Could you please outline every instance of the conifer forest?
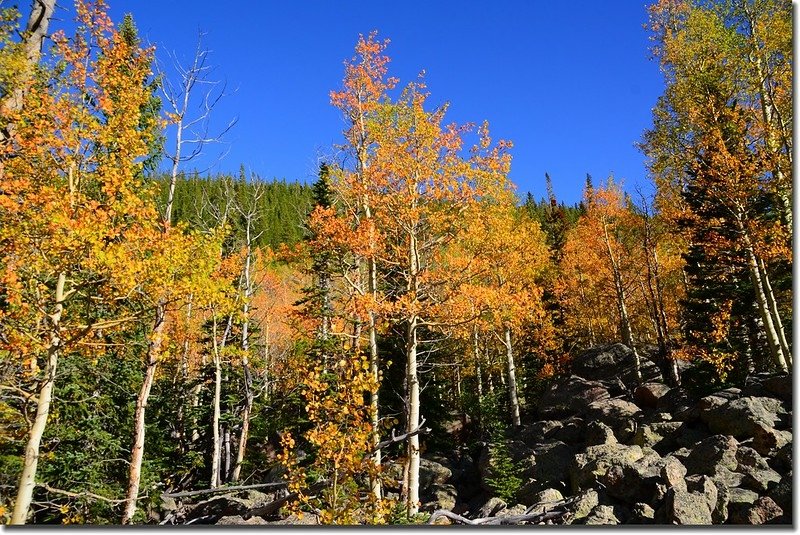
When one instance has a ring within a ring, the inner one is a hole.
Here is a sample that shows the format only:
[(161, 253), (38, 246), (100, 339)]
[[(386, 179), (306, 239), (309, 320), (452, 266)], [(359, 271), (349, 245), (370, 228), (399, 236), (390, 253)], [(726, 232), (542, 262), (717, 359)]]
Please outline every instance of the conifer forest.
[[(332, 157), (319, 162), (315, 181), (260, 177), (244, 161), (238, 173), (204, 171), (195, 160), (203, 146), (236, 130), (196, 134), (215, 111), (204, 48), (169, 78), (158, 68), (162, 52), (139, 34), (134, 13), (113, 21), (105, 0), (0, 2), (0, 524), (135, 524), (139, 525), (446, 524), (470, 525), (603, 524), (792, 524), (793, 210), (792, 3), (788, 0), (654, 0), (646, 11), (651, 55), (663, 75), (663, 91), (637, 144), (652, 188), (646, 193), (610, 176), (534, 177), (548, 186), (541, 198), (517, 189), (509, 178), (513, 155), (534, 149), (498, 137), (479, 114), (473, 123), (454, 123), (445, 102), (460, 96), (430, 93), (424, 77), (401, 81), (393, 73), (391, 36), (364, 28), (323, 96), (343, 120)], [(566, 202), (555, 195), (554, 180), (581, 183), (581, 201)]]

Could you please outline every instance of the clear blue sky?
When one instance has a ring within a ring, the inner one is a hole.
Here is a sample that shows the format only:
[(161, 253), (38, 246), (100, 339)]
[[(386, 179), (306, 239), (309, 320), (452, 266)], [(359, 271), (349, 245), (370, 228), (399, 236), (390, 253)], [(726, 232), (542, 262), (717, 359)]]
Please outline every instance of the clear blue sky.
[[(331, 154), (333, 145), (341, 142), (342, 118), (329, 103), (329, 91), (340, 86), (344, 60), (351, 57), (358, 34), (378, 30), (380, 36), (390, 39), (391, 74), (408, 83), (424, 68), (432, 103), (451, 102), (449, 120), (460, 122), (489, 120), (493, 137), (514, 141), (511, 177), (522, 197), (529, 190), (538, 198), (545, 194), (544, 173), (549, 171), (558, 197), (568, 203), (578, 202), (587, 171), (598, 182), (611, 173), (631, 190), (636, 184), (647, 185), (643, 157), (634, 146), (651, 122), (651, 110), (664, 87), (656, 62), (650, 59), (645, 1), (449, 1), (282, 1), (232, 0), (224, 4), (205, 0), (135, 1), (109, 0), (115, 22), (126, 12), (132, 12), (142, 37), (159, 48), (190, 61), (199, 30), (206, 31), (205, 44), (213, 51), (211, 62), (217, 66), (216, 77), (227, 79), (228, 87), (238, 89), (215, 110), (219, 123), (238, 115), (239, 123), (229, 135), (228, 154), (214, 170), (237, 173), (241, 163), (261, 176), (313, 181), (319, 157)], [(209, 162), (223, 149), (211, 147), (208, 152)]]

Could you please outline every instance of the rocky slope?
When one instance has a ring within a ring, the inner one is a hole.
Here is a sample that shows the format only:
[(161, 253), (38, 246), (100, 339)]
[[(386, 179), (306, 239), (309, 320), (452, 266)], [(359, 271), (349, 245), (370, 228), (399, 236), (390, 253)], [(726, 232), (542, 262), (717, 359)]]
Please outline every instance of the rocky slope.
[(537, 421), (525, 424), (507, 444), (512, 457), (522, 467), (523, 485), (513, 506), (488, 497), (486, 481), (491, 475), (490, 452), (485, 447), (476, 462), (481, 490), (467, 500), (458, 500), (470, 491), (453, 460), (439, 464), (453, 473), (448, 479), (441, 475), (423, 492), (431, 501), (426, 508), (445, 508), (468, 518), (553, 511), (548, 523), (579, 524), (792, 524), (792, 384), (790, 375), (752, 377), (743, 389), (731, 388), (694, 400), (685, 389), (665, 386), (656, 365), (646, 359), (642, 361), (643, 384), (635, 378), (632, 351), (620, 344), (593, 349), (574, 360), (572, 377), (552, 386), (541, 398), (536, 411)]

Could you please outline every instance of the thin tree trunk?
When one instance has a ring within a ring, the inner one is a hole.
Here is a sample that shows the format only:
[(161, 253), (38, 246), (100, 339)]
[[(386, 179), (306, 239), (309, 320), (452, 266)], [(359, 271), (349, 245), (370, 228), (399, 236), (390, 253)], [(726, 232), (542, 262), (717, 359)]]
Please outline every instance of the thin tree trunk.
[(49, 316), (52, 328), (43, 379), (38, 394), (36, 415), (27, 440), (23, 466), (11, 520), (11, 525), (22, 525), (26, 523), (34, 489), (39, 457), (41, 440), (46, 426), (53, 394), (55, 378), (62, 341), (60, 330), (60, 323), (64, 307), (66, 272), (60, 272), (56, 284), (54, 313)]
[(765, 295), (767, 299), (767, 303), (774, 319), (777, 333), (781, 348), (785, 356), (789, 369), (791, 369), (793, 364), (792, 356), (785, 333), (775, 297), (763, 259), (759, 259), (760, 266), (763, 280)]
[(141, 475), (141, 468), (144, 454), (146, 423), (146, 409), (156, 370), (161, 351), (166, 310), (164, 303), (159, 303), (156, 308), (156, 313), (153, 330), (147, 347), (146, 366), (143, 383), (137, 398), (134, 419), (134, 436), (129, 474), (129, 481), (125, 507), (121, 521), (122, 525), (130, 523), (136, 511)]
[(504, 330), (504, 343), (506, 350), (507, 369), (508, 381), (508, 390), (509, 400), (512, 412), (512, 422), (515, 427), (521, 427), (519, 399), (518, 398), (518, 391), (511, 339), (511, 329), (507, 326)]
[(231, 431), (229, 426), (225, 424), (223, 435), (223, 449), (224, 453), (223, 458), (223, 465), (222, 474), (220, 478), (220, 484), (228, 483), (227, 482), (231, 473), (231, 462), (232, 458), (231, 445)]
[(788, 366), (787, 359), (783, 351), (772, 315), (769, 307), (764, 285), (764, 279), (760, 269), (758, 260), (756, 256), (753, 248), (741, 222), (738, 223), (745, 243), (745, 248), (748, 258), (751, 277), (756, 295), (756, 299), (758, 307), (763, 323), (763, 327), (774, 363), (783, 371), (788, 371)]
[(482, 358), (479, 346), (479, 338), (477, 328), (476, 326), (473, 330), (473, 347), (476, 370), (478, 401), (479, 407), (483, 397), (483, 390), (482, 367), (481, 362)]
[[(407, 432), (413, 432), (419, 427), (420, 417), (419, 380), (417, 366), (417, 318), (414, 314), (408, 322), (406, 348), (407, 365), (406, 370), (406, 379), (408, 383), (408, 405)], [(419, 502), (419, 484), (420, 448), (419, 435), (415, 434), (409, 438), (407, 448), (408, 494), (406, 504), (407, 515), (410, 517), (418, 512)]]
[[(418, 343), (417, 332), (419, 319), (416, 313), (412, 313), (408, 319), (406, 337), (406, 380), (408, 387), (408, 403), (407, 432), (411, 433), (418, 429), (420, 422), (420, 393), (417, 357)], [(409, 438), (407, 445), (408, 493), (406, 504), (406, 509), (408, 517), (417, 514), (420, 502), (419, 495), (420, 444), (419, 434), (415, 434)], [(419, 298), (419, 283), (418, 279), (419, 261), (416, 237), (413, 232), (408, 235), (409, 241), (408, 285), (407, 291), (413, 303)]]
[(220, 461), (221, 445), (219, 424), (220, 416), (221, 380), (221, 369), (220, 348), (217, 339), (217, 321), (215, 313), (212, 320), (212, 333), (213, 361), (215, 372), (215, 386), (213, 402), (212, 431), (212, 447), (211, 470), (210, 488), (215, 488), (219, 486), (220, 480)]
[(615, 286), (615, 291), (617, 299), (617, 306), (619, 315), (621, 332), (624, 344), (628, 346), (633, 352), (635, 372), (637, 378), (640, 382), (642, 378), (641, 371), (640, 358), (634, 344), (633, 335), (630, 321), (627, 310), (625, 289), (620, 267), (611, 247), (611, 242), (607, 226), (604, 222), (603, 226), (604, 234), (604, 239)]

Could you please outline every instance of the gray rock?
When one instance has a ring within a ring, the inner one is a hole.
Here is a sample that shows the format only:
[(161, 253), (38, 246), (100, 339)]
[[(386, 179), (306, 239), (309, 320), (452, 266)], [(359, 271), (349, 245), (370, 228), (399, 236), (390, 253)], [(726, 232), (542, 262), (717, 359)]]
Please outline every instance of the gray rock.
[(233, 516), (226, 516), (219, 519), (215, 524), (219, 526), (222, 525), (267, 525), (270, 523), (260, 517), (256, 516), (246, 519), (238, 515)]
[(485, 517), (496, 516), (499, 512), (507, 508), (507, 503), (503, 500), (497, 497), (492, 497), (479, 508), (476, 514), (476, 518)]
[(683, 424), (679, 422), (666, 421), (668, 422), (656, 422), (639, 426), (633, 438), (633, 443), (645, 447), (650, 447), (659, 451), (666, 451), (676, 445), (676, 437)]
[(664, 459), (664, 464), (661, 470), (660, 475), (662, 480), (668, 488), (675, 488), (678, 490), (686, 490), (686, 483), (685, 478), (687, 474), (687, 469), (679, 459), (673, 456), (669, 456)]
[(744, 480), (744, 474), (738, 472), (734, 472), (725, 467), (717, 466), (711, 476), (712, 479), (717, 483), (726, 487), (737, 487), (741, 486)]
[(764, 390), (780, 399), (785, 403), (790, 406), (792, 405), (793, 391), (792, 376), (789, 374), (782, 374), (767, 378), (762, 381), (762, 386)]
[(762, 493), (777, 485), (781, 479), (780, 474), (769, 468), (764, 470), (752, 468), (748, 468), (744, 474), (744, 478), (742, 482), (743, 487)]
[(597, 420), (592, 420), (586, 427), (586, 437), (585, 441), (587, 446), (600, 445), (618, 442), (612, 429), (607, 425), (601, 421)]
[(698, 443), (712, 435), (708, 431), (708, 429), (703, 423), (680, 420), (681, 425), (677, 430), (674, 436), (675, 442), (678, 447), (692, 448)]
[(791, 431), (782, 430), (778, 430), (773, 427), (762, 423), (754, 424), (753, 441), (752, 445), (755, 450), (762, 455), (767, 456), (773, 455), (776, 451), (791, 443), (793, 439)]
[(738, 464), (737, 471), (744, 471), (749, 468), (760, 469), (764, 470), (769, 468), (769, 466), (764, 458), (754, 449), (747, 446), (740, 446), (737, 448), (736, 457)]
[(496, 513), (497, 517), (507, 516), (522, 515), (526, 513), (527, 509), (525, 505), (521, 504), (518, 504), (505, 508)]
[(718, 466), (732, 470), (737, 469), (738, 462), (736, 459), (736, 454), (738, 447), (738, 443), (733, 437), (724, 435), (713, 435), (696, 444), (684, 462), (689, 474), (705, 474), (710, 475), (714, 473)]
[(560, 482), (566, 482), (568, 478), (568, 470), (573, 458), (573, 450), (562, 441), (555, 441), (534, 445), (533, 454), (523, 465), (523, 477), (532, 478), (540, 485), (536, 490), (542, 490), (549, 487), (558, 486), (553, 484)]
[(563, 495), (558, 489), (549, 488), (531, 495), (531, 504), (524, 504), (532, 507), (531, 512), (534, 513), (542, 513), (552, 508), (557, 503), (564, 499)]
[(517, 433), (518, 438), (529, 446), (543, 441), (548, 438), (556, 430), (563, 427), (563, 422), (559, 420), (542, 420), (529, 425), (524, 425)]
[(708, 476), (704, 475), (691, 475), (686, 477), (687, 490), (705, 502), (709, 509), (712, 515), (712, 523), (714, 523), (715, 514), (724, 511), (727, 515), (727, 498), (721, 502), (720, 497), (719, 488), (715, 482)]
[(791, 471), (793, 466), (792, 461), (792, 443), (789, 442), (773, 453), (771, 458), (767, 461), (770, 466), (777, 471), (784, 473)]
[(670, 389), (667, 385), (655, 382), (657, 383), (645, 383), (635, 388), (633, 395), (634, 402), (642, 409), (655, 409), (658, 405), (659, 399), (665, 395)]
[(612, 466), (632, 467), (635, 462), (645, 456), (645, 452), (657, 456), (652, 450), (646, 450), (637, 445), (629, 446), (622, 444), (603, 444), (605, 445), (590, 446), (582, 453), (576, 454), (570, 466), (570, 477), (571, 487), (574, 493), (594, 485), (601, 477), (605, 475)]
[(755, 503), (759, 499), (759, 494), (751, 490), (735, 487), (729, 488), (729, 504), (745, 504), (750, 505)]
[(543, 394), (538, 403), (538, 413), (544, 418), (551, 419), (583, 414), (591, 403), (610, 398), (608, 391), (599, 381), (591, 381), (573, 375), (563, 382), (555, 384)]
[(186, 522), (203, 517), (208, 517), (216, 519), (227, 516), (242, 516), (247, 514), (254, 505), (252, 501), (231, 495), (219, 495), (197, 503), (187, 513), (185, 518)]
[(655, 511), (649, 504), (640, 502), (635, 504), (634, 504), (631, 510), (631, 523), (638, 524), (650, 524), (654, 523), (655, 515)]
[(782, 480), (768, 492), (767, 496), (773, 499), (782, 510), (784, 514), (788, 519), (792, 519), (793, 507), (792, 499), (793, 497), (793, 487), (791, 473), (781, 479)]
[(594, 489), (587, 489), (587, 490), (579, 494), (575, 501), (569, 506), (569, 511), (565, 518), (565, 523), (570, 524), (583, 518), (587, 517), (590, 513), (599, 503), (600, 498), (598, 492)]
[(438, 509), (444, 509), (452, 511), (455, 507), (457, 502), (458, 493), (455, 487), (449, 484), (433, 484), (422, 494), (424, 503), (421, 508), (424, 511), (431, 512)]
[(669, 523), (680, 525), (708, 525), (712, 524), (712, 512), (708, 505), (706, 500), (694, 493), (674, 489), (670, 489), (667, 493), (665, 506), (666, 518)]
[(682, 387), (676, 387), (671, 389), (659, 398), (657, 405), (658, 411), (669, 413), (673, 415), (673, 419), (683, 421), (683, 418), (675, 416), (683, 414), (688, 410), (694, 406), (694, 402), (688, 391)]
[(642, 413), (638, 406), (622, 399), (611, 399), (593, 402), (587, 408), (588, 419), (602, 422), (611, 428), (618, 439), (623, 442), (626, 442), (634, 436), (637, 426), (637, 419)]
[(423, 489), (434, 484), (444, 484), (451, 478), (452, 474), (451, 470), (438, 462), (425, 458), (421, 458), (420, 461), (419, 478), (420, 488)]
[(615, 515), (615, 507), (608, 505), (596, 505), (591, 511), (580, 523), (586, 525), (619, 525), (621, 522), (619, 518)]
[(737, 504), (731, 507), (730, 514), (730, 523), (737, 524), (762, 525), (783, 515), (783, 511), (775, 502), (772, 498), (765, 496), (760, 498), (753, 505), (745, 504)]
[(774, 428), (781, 414), (785, 413), (781, 401), (774, 398), (764, 397), (745, 397), (732, 400), (720, 406), (701, 411), (700, 417), (714, 433), (730, 435), (736, 438), (749, 438), (755, 436), (757, 428)]
[(620, 343), (596, 347), (588, 350), (574, 359), (572, 363), (572, 374), (591, 380), (619, 380), (627, 390), (631, 391), (639, 384), (643, 382), (664, 382), (658, 366), (644, 356), (640, 356), (640, 369), (642, 380), (637, 379), (634, 363), (634, 355), (630, 348)]
[(266, 523), (269, 525), (320, 525), (319, 517), (313, 513), (304, 513), (301, 518), (293, 514), (292, 514), (285, 518), (275, 521), (270, 521)]

